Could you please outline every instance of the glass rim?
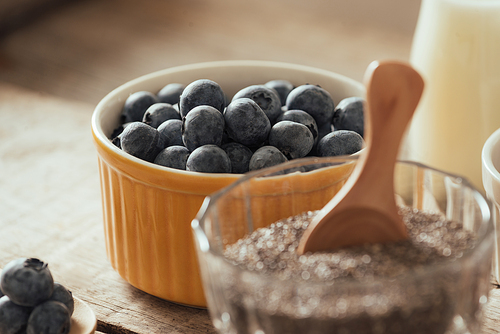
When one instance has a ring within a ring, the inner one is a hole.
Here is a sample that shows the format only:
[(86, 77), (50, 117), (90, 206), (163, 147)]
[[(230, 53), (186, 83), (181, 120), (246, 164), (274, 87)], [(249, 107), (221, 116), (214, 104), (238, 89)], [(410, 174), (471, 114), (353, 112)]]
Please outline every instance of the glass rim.
[[(492, 204), (468, 179), (459, 175), (443, 171), (418, 162), (406, 160), (398, 160), (397, 164), (409, 165), (429, 170), (436, 173), (453, 178), (462, 185), (472, 190), (474, 200), (478, 205), (483, 219), (477, 232), (477, 238), (474, 247), (463, 252), (462, 256), (452, 261), (441, 261), (435, 264), (417, 272), (411, 271), (395, 277), (375, 277), (370, 282), (354, 281), (348, 281), (336, 282), (307, 280), (301, 281), (290, 281), (294, 284), (304, 285), (325, 286), (332, 284), (339, 286), (345, 285), (354, 286), (358, 284), (365, 286), (379, 284), (394, 280), (416, 279), (459, 265), (475, 255), (482, 252), (482, 249), (488, 246), (488, 239), (493, 239)], [(255, 275), (261, 279), (283, 282), (279, 277), (272, 275), (265, 275), (234, 264), (225, 257), (220, 251), (213, 248), (204, 230), (205, 220), (219, 198), (228, 192), (249, 180), (301, 165), (328, 162), (356, 162), (360, 156), (338, 156), (336, 157), (316, 157), (297, 159), (275, 166), (248, 173), (229, 185), (205, 198), (196, 217), (192, 221), (191, 226), (197, 247), (202, 253), (209, 253), (219, 258), (236, 270), (247, 275)], [(287, 175), (276, 175), (282, 177)]]

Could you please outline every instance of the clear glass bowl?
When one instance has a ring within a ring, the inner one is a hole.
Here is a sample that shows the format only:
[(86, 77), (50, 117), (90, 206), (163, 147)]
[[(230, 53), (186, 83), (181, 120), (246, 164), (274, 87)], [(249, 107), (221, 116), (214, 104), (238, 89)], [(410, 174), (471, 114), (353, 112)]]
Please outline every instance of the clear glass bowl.
[[(209, 310), (215, 326), (220, 333), (258, 334), (289, 333), (477, 333), (481, 323), (483, 307), (488, 298), (493, 248), (493, 227), (489, 202), (466, 180), (416, 163), (397, 162), (395, 180), (396, 196), (400, 205), (438, 214), (463, 225), (463, 229), (474, 231), (477, 235), (476, 246), (457, 259), (426, 266), (417, 272), (392, 278), (379, 278), (363, 283), (352, 281), (336, 283), (287, 280), (242, 268), (228, 261), (223, 255), (225, 248), (258, 228), (305, 211), (320, 209), (342, 186), (356, 162), (356, 157), (310, 158), (285, 164), (248, 175), (206, 199), (192, 225), (203, 284)], [(399, 295), (399, 299), (392, 298), (393, 294)]]

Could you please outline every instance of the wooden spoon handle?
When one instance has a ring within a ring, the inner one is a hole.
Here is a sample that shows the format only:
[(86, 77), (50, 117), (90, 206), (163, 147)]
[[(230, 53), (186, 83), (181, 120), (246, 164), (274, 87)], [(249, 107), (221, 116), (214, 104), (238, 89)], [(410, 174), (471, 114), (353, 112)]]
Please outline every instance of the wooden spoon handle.
[(423, 90), (423, 81), (420, 75), (407, 64), (391, 61), (393, 62), (374, 62), (368, 67), (365, 77), (367, 92), (365, 119), (365, 140), (367, 147), (366, 155), (362, 162), (364, 164), (360, 170), (363, 178), (370, 178), (375, 177), (381, 181), (393, 184), (394, 168), (402, 138), (417, 106)]
[(399, 217), (394, 194), (394, 170), (401, 140), (420, 98), (423, 88), (423, 81), (419, 74), (407, 64), (396, 62), (374, 62), (367, 68), (365, 80), (367, 88), (367, 103), (365, 107), (365, 131), (366, 151), (360, 158), (353, 173), (344, 186), (320, 212), (305, 231), (297, 250), (300, 255), (308, 251), (317, 251), (357, 245), (369, 242), (374, 243), (401, 240), (407, 237), (406, 228)]

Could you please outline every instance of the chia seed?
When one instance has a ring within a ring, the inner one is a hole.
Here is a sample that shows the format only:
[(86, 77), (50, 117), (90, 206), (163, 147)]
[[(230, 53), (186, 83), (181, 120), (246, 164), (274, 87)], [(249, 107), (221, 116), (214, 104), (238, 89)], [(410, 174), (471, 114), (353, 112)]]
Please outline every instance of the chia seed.
[[(231, 303), (231, 318), (238, 333), (253, 333), (248, 327), (249, 322), (255, 322), (264, 333), (435, 333), (444, 333), (448, 330), (456, 312), (457, 297), (462, 289), (459, 270), (444, 269), (444, 264), (454, 262), (475, 246), (475, 236), (473, 232), (463, 229), (461, 224), (446, 220), (443, 216), (401, 207), (400, 212), (409, 234), (409, 239), (401, 242), (382, 244), (370, 244), (327, 252), (309, 253), (299, 256), (296, 252), (300, 238), (317, 212), (310, 212), (278, 221), (265, 228), (259, 229), (225, 248), (224, 256), (231, 263), (248, 271), (235, 278), (233, 273), (228, 273), (221, 278)], [(427, 274), (430, 266), (437, 271), (431, 275)], [(266, 276), (274, 277), (274, 280), (262, 280)]]

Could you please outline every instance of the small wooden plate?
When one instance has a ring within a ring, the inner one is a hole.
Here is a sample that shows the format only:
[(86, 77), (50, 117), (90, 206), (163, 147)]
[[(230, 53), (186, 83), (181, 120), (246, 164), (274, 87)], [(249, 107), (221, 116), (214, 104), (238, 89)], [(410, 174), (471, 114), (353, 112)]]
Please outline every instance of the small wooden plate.
[(94, 334), (96, 330), (97, 325), (97, 321), (94, 313), (90, 307), (84, 302), (80, 299), (73, 296), (74, 302), (74, 312), (72, 316), (71, 329), (69, 334)]

